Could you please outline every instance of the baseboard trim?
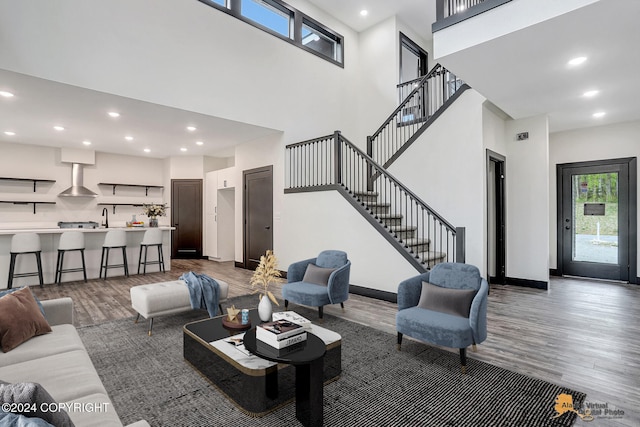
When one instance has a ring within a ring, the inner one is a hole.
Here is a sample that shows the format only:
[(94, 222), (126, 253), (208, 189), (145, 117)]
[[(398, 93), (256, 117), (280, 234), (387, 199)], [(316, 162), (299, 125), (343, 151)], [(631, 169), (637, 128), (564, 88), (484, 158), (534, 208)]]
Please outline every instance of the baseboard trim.
[(234, 265), (236, 269), (237, 268), (241, 268), (244, 269), (244, 264), (243, 262), (235, 261)]
[(358, 295), (364, 296), (393, 303), (397, 303), (397, 294), (395, 293), (368, 288), (355, 285), (349, 285), (349, 292), (353, 294)]
[(548, 281), (539, 281), (527, 279), (514, 278), (510, 277), (505, 277), (506, 284), (511, 285), (525, 287), (548, 290)]
[(561, 275), (558, 270), (559, 269), (550, 269), (549, 272), (550, 276), (562, 277), (561, 276)]

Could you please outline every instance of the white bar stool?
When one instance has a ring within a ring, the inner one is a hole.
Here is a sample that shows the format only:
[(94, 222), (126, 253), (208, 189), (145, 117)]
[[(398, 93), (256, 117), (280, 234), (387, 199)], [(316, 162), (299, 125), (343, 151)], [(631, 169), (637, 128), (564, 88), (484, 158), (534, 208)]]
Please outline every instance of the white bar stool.
[[(111, 230), (106, 233), (104, 243), (102, 247), (101, 265), (99, 278), (102, 278), (102, 272), (104, 268), (104, 279), (107, 279), (107, 270), (110, 268), (124, 268), (125, 276), (129, 277), (128, 265), (126, 253), (126, 232), (123, 230)], [(110, 249), (118, 249), (118, 247), (122, 249), (123, 264), (109, 265), (109, 253)]]
[[(84, 233), (77, 231), (66, 231), (61, 234), (59, 242), (56, 270), (55, 282), (59, 284), (61, 283), (61, 278), (63, 273), (78, 272), (82, 271), (84, 275), (84, 281), (87, 282), (87, 277), (84, 253), (85, 245)], [(82, 263), (82, 268), (77, 268), (63, 269), (64, 255), (70, 251), (80, 251)]]
[[(14, 235), (11, 240), (10, 259), (10, 265), (8, 279), (8, 289), (12, 288), (13, 279), (23, 277), (38, 276), (40, 287), (43, 287), (43, 278), (41, 258), (41, 247), (40, 236), (35, 233), (19, 233)], [(17, 256), (21, 254), (35, 254), (38, 272), (28, 272), (15, 274), (15, 264)]]
[[(143, 274), (146, 275), (146, 266), (148, 265), (159, 264), (161, 272), (165, 273), (165, 267), (162, 246), (162, 241), (163, 231), (156, 228), (152, 228), (145, 231), (140, 247), (139, 261), (138, 266), (137, 274), (140, 274), (140, 269), (141, 265), (144, 265)], [(158, 250), (158, 261), (148, 261), (147, 256), (148, 248), (151, 246), (155, 246)], [(142, 259), (143, 247), (144, 249), (144, 262)]]

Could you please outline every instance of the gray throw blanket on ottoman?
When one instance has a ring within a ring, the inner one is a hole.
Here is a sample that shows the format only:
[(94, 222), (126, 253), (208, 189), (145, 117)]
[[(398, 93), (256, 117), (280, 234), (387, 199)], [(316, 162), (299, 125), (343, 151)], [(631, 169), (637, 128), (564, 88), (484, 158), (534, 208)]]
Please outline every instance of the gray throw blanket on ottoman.
[(179, 279), (185, 282), (189, 290), (191, 307), (194, 309), (207, 309), (210, 317), (215, 317), (218, 311), (220, 289), (218, 283), (212, 278), (204, 274), (195, 273), (191, 271), (180, 276)]

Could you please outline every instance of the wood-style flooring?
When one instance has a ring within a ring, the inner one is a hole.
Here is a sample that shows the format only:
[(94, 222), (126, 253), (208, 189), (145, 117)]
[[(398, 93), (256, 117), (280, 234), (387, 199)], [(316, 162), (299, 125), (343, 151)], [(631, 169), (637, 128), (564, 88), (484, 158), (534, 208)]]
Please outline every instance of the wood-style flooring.
[[(552, 278), (548, 291), (504, 285), (492, 285), (488, 305), (488, 339), (479, 346), (476, 353), (470, 351), (467, 356), (530, 376), (585, 392), (589, 403), (608, 404), (608, 410), (622, 410), (625, 414), (620, 418), (597, 417), (590, 423), (578, 419), (574, 426), (640, 426), (640, 308), (640, 286), (617, 283), (566, 278)], [(31, 288), (40, 299), (48, 299), (65, 296), (73, 298), (75, 306), (75, 324), (81, 326), (132, 316), (135, 312), (130, 308), (129, 288), (136, 285), (177, 279), (184, 272), (193, 270), (229, 282), (229, 297), (244, 295), (251, 292), (249, 282), (252, 272), (234, 267), (233, 262), (220, 263), (203, 260), (177, 260), (173, 259), (170, 272), (92, 280), (87, 283), (81, 281)], [(343, 312), (338, 305), (326, 307), (324, 312), (395, 334), (396, 304), (351, 294)], [(391, 336), (389, 346), (395, 346), (395, 336)], [(274, 293), (280, 295), (279, 286), (275, 286)]]

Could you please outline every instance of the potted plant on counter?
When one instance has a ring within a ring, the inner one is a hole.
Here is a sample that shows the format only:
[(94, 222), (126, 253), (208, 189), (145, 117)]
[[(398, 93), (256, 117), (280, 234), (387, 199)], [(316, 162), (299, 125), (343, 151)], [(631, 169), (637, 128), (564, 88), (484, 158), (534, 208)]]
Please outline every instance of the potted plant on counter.
[(147, 216), (150, 220), (149, 225), (151, 227), (158, 227), (158, 216), (166, 216), (167, 204), (143, 204), (143, 214)]

